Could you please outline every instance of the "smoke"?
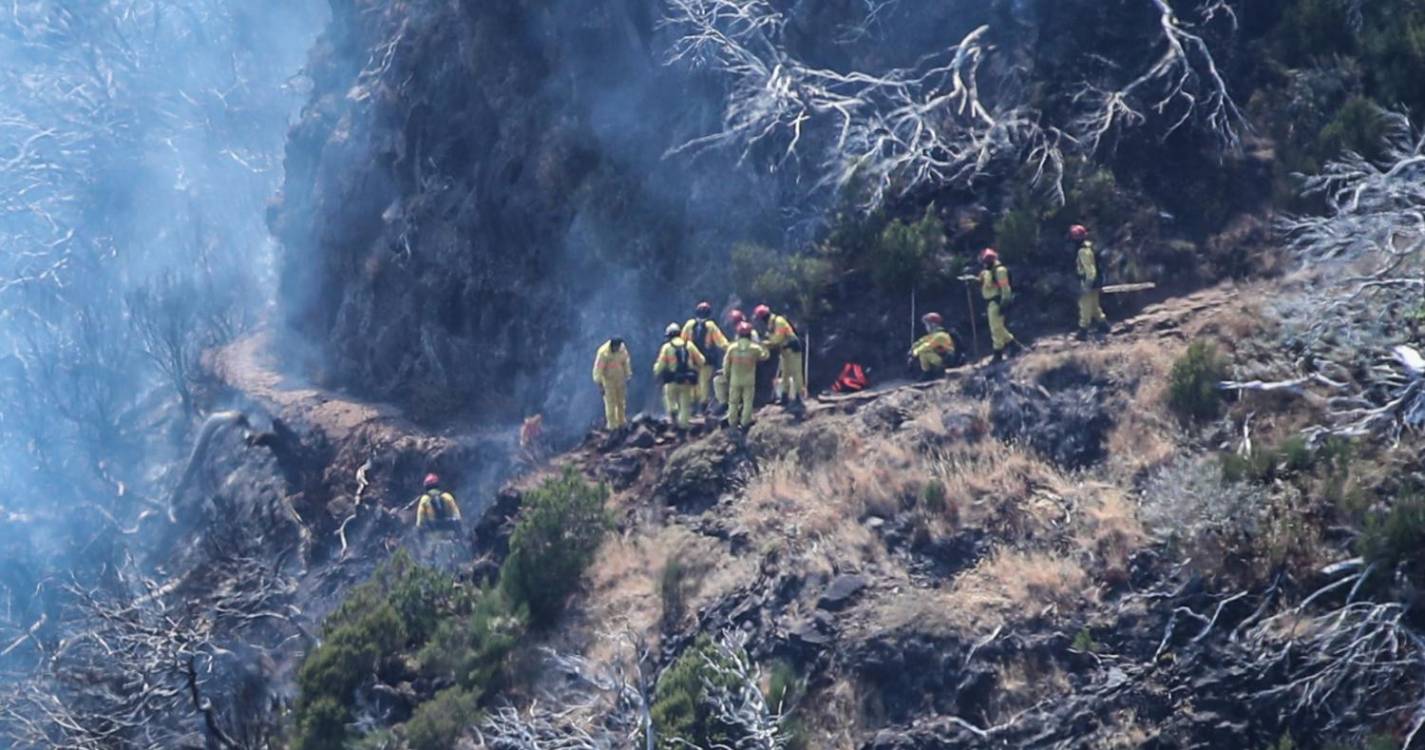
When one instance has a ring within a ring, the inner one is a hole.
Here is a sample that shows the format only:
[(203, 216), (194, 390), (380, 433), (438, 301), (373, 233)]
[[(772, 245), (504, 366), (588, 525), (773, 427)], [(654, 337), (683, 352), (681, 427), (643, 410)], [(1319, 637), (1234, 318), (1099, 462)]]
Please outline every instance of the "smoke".
[(69, 579), (85, 585), (108, 580), (127, 556), (142, 560), (143, 513), (156, 507), (194, 421), (194, 394), (205, 387), (197, 361), (202, 349), (229, 341), (251, 327), (271, 303), (273, 246), (264, 223), (264, 208), (280, 184), (285, 133), (306, 90), (297, 73), (327, 13), (320, 0), (23, 0), (10, 4), (0, 25), (0, 435), (0, 641), (8, 642), (46, 613), (50, 632), (59, 625), (55, 591)]

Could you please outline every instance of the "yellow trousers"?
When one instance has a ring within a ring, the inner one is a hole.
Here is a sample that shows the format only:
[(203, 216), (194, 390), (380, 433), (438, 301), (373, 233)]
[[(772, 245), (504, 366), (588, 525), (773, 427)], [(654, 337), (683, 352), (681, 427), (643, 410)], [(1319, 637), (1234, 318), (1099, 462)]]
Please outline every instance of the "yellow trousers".
[(669, 418), (680, 428), (685, 430), (691, 427), (692, 410), (697, 388), (696, 384), (666, 383), (664, 387), (664, 400)]
[(627, 388), (626, 382), (615, 385), (605, 385), (603, 389), (603, 397), (607, 428), (613, 430), (623, 427), (626, 423), (626, 410)]
[(1096, 322), (1108, 322), (1101, 308), (1099, 290), (1095, 289), (1081, 293), (1078, 300), (1079, 316), (1079, 328), (1086, 331)]
[(714, 397), (719, 404), (729, 404), (729, 389), (727, 373), (724, 371), (720, 371), (713, 377), (713, 385)]
[(944, 360), (939, 353), (931, 350), (920, 355), (918, 359), (922, 372), (930, 372), (934, 370), (943, 370), (945, 366)]
[(750, 425), (753, 419), (756, 390), (756, 384), (755, 382), (744, 385), (733, 386), (729, 388), (728, 399), (729, 409), (727, 418), (731, 423), (744, 428)]
[(699, 369), (698, 382), (696, 388), (696, 403), (701, 404), (709, 403), (713, 397), (713, 383), (716, 372), (715, 368), (709, 366), (705, 366)]
[(785, 347), (780, 350), (779, 371), (775, 389), (779, 395), (783, 395), (794, 399), (806, 397), (805, 376), (803, 369), (803, 354), (799, 352), (794, 352)]
[(994, 351), (1000, 352), (1016, 339), (1007, 327), (1005, 319), (998, 300), (990, 300), (988, 304), (988, 321)]

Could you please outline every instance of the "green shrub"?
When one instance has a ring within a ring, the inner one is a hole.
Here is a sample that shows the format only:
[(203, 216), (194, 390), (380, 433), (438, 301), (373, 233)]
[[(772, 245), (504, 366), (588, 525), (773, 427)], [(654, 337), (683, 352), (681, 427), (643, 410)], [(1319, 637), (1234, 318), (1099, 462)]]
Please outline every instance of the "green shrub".
[(1321, 161), (1339, 158), (1347, 150), (1372, 158), (1381, 157), (1381, 145), (1387, 132), (1388, 125), (1378, 105), (1366, 96), (1354, 96), (1340, 108), (1335, 117), (1322, 129), (1316, 140), (1314, 155)]
[(728, 744), (732, 741), (729, 727), (723, 725), (712, 716), (706, 701), (706, 682), (715, 678), (708, 661), (722, 658), (711, 640), (701, 635), (658, 679), (650, 711), (660, 750), (669, 750), (686, 746), (678, 744), (678, 739), (703, 748), (717, 743)]
[(753, 243), (739, 243), (734, 246), (731, 256), (732, 279), (738, 292), (749, 296), (758, 303), (767, 303), (778, 309), (790, 309), (796, 319), (804, 320), (814, 317), (818, 309), (818, 303), (834, 277), (834, 270), (830, 261), (818, 256), (802, 253), (785, 256), (771, 248)]
[(933, 204), (927, 206), (921, 219), (908, 225), (897, 218), (882, 229), (870, 261), (873, 282), (884, 291), (901, 292), (911, 289), (925, 274), (927, 262), (945, 243), (944, 231)]
[(1411, 573), (1418, 572), (1425, 560), (1425, 496), (1409, 495), (1399, 499), (1387, 513), (1370, 517), (1357, 541), (1358, 552), (1369, 562), (1386, 571), (1392, 571), (1404, 565)]
[(667, 559), (661, 572), (658, 585), (662, 608), (662, 617), (665, 624), (675, 624), (681, 621), (685, 612), (689, 586), (689, 567), (675, 554)]
[(770, 709), (781, 714), (781, 726), (788, 740), (784, 750), (804, 750), (808, 745), (807, 733), (804, 725), (794, 711), (794, 707), (805, 690), (805, 680), (791, 663), (784, 660), (778, 660), (772, 664), (769, 670), (768, 689), (765, 698)]
[(1076, 634), (1071, 647), (1076, 651), (1088, 653), (1097, 653), (1101, 649), (1101, 645), (1094, 638), (1090, 630), (1086, 626)]
[(298, 695), (293, 709), (294, 750), (325, 750), (342, 748), (347, 740), (346, 725), (350, 720), (350, 706), (354, 693), (376, 669), (383, 658), (409, 648), (419, 647), (434, 630), (436, 622), (452, 605), (458, 590), (451, 578), (416, 564), (405, 551), (399, 551), (373, 574), (372, 578), (354, 589), (338, 609), (324, 621), (322, 643), (307, 655), (297, 673)]
[(451, 750), (463, 731), (478, 720), (478, 697), (461, 687), (453, 687), (440, 692), (431, 700), (419, 705), (406, 725), (406, 739), (411, 750)]
[(1018, 209), (1005, 213), (995, 223), (995, 242), (1000, 253), (1004, 258), (1022, 260), (1037, 257), (1040, 238), (1041, 220), (1032, 210)]
[(938, 479), (931, 479), (922, 487), (919, 499), (923, 508), (931, 513), (942, 514), (948, 509), (948, 494), (944, 483)]
[(501, 587), (515, 605), (526, 607), (534, 625), (547, 626), (558, 616), (568, 596), (573, 592), (612, 523), (603, 505), (609, 493), (606, 486), (588, 483), (572, 468), (566, 468), (561, 476), (549, 479), (526, 495), (519, 519), (509, 541), (509, 554), (501, 571)]
[(1226, 363), (1220, 356), (1215, 345), (1204, 341), (1197, 341), (1190, 345), (1184, 355), (1175, 362), (1170, 374), (1168, 399), (1170, 408), (1180, 417), (1186, 420), (1204, 420), (1214, 417), (1219, 413), (1222, 399), (1218, 385), (1226, 376)]
[(1285, 470), (1296, 473), (1304, 473), (1313, 469), (1316, 459), (1305, 438), (1297, 435), (1285, 439), (1278, 447), (1276, 451), (1278, 455), (1280, 464)]
[(349, 745), (349, 750), (397, 750), (400, 746), (399, 738), (391, 731), (386, 729), (381, 729), (366, 734), (355, 742)]
[(430, 640), (416, 656), (422, 672), (425, 676), (452, 679), (479, 699), (497, 684), (511, 653), (525, 632), (527, 618), (524, 612), (514, 608), (501, 590), (493, 589), (478, 591), (467, 611), (442, 620)]

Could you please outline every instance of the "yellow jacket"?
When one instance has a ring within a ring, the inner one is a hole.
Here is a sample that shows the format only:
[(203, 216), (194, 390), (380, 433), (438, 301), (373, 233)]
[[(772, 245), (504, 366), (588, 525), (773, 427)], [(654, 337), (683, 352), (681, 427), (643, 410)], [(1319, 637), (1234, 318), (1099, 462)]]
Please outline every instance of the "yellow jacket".
[(692, 382), (696, 383), (696, 373), (705, 363), (705, 358), (696, 345), (681, 338), (674, 338), (669, 340), (663, 345), (655, 362), (653, 370), (655, 376), (660, 376), (666, 373), (675, 374), (678, 366), (678, 350), (687, 347), (687, 359), (692, 375)]
[(917, 340), (911, 351), (911, 356), (920, 357), (929, 351), (933, 351), (942, 356), (953, 353), (955, 349), (953, 338), (942, 328), (938, 328)]
[(687, 321), (682, 330), (682, 339), (694, 343), (704, 355), (712, 354), (711, 349), (715, 348), (725, 351), (729, 348), (729, 341), (716, 322), (710, 319), (705, 321), (704, 341), (693, 341), (693, 335), (698, 321), (697, 317)]
[(625, 384), (632, 376), (631, 361), (626, 342), (618, 352), (613, 352), (610, 347), (610, 342), (605, 342), (597, 351), (593, 366), (592, 375), (594, 383), (600, 386), (612, 385), (616, 386)]
[(417, 529), (428, 521), (445, 520), (457, 521), (461, 520), (461, 513), (458, 505), (453, 495), (447, 492), (436, 490), (431, 490), (422, 494), (419, 499), (417, 511), (416, 523)]
[(728, 372), (729, 386), (734, 388), (750, 385), (755, 385), (757, 364), (768, 359), (771, 353), (764, 347), (748, 338), (739, 338), (728, 350), (725, 357), (726, 372)]
[(1078, 251), (1076, 264), (1078, 277), (1084, 290), (1089, 290), (1095, 287), (1098, 276), (1094, 248), (1092, 242), (1086, 240)]
[(778, 314), (772, 314), (769, 319), (767, 328), (768, 332), (766, 343), (770, 349), (779, 349), (798, 339), (797, 333), (787, 318)]
[(979, 276), (983, 298), (988, 301), (993, 300), (1008, 302), (1012, 300), (1013, 294), (1008, 270), (1003, 264), (998, 263), (991, 269), (984, 269)]

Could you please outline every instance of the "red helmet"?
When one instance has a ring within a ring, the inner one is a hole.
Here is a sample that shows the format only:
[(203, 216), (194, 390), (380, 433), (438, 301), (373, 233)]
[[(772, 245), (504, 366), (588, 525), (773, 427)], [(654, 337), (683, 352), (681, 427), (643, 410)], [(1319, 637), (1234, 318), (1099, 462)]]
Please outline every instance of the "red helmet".
[(980, 252), (980, 261), (983, 263), (991, 263), (997, 261), (999, 256), (997, 252), (994, 248), (986, 248)]
[(1070, 227), (1068, 231), (1068, 235), (1071, 240), (1080, 241), (1087, 239), (1088, 235), (1088, 229), (1086, 226), (1079, 224), (1075, 224)]
[(696, 309), (696, 313), (700, 316), (706, 317), (712, 313), (712, 304), (706, 301), (702, 301), (697, 304)]
[(738, 337), (747, 337), (752, 335), (753, 331), (753, 327), (750, 322), (742, 321), (737, 324), (736, 330)]
[(434, 473), (428, 473), (424, 479), (423, 484), (426, 489), (434, 488), (440, 484), (440, 479), (438, 475)]
[(943, 318), (938, 312), (931, 312), (924, 315), (921, 319), (923, 324), (930, 325), (934, 325), (938, 326), (943, 324)]
[(741, 309), (732, 309), (728, 316), (729, 321), (735, 326), (742, 323), (746, 320), (745, 315)]
[(771, 309), (767, 305), (763, 304), (757, 306), (754, 310), (754, 317), (759, 320), (767, 320), (771, 315)]

